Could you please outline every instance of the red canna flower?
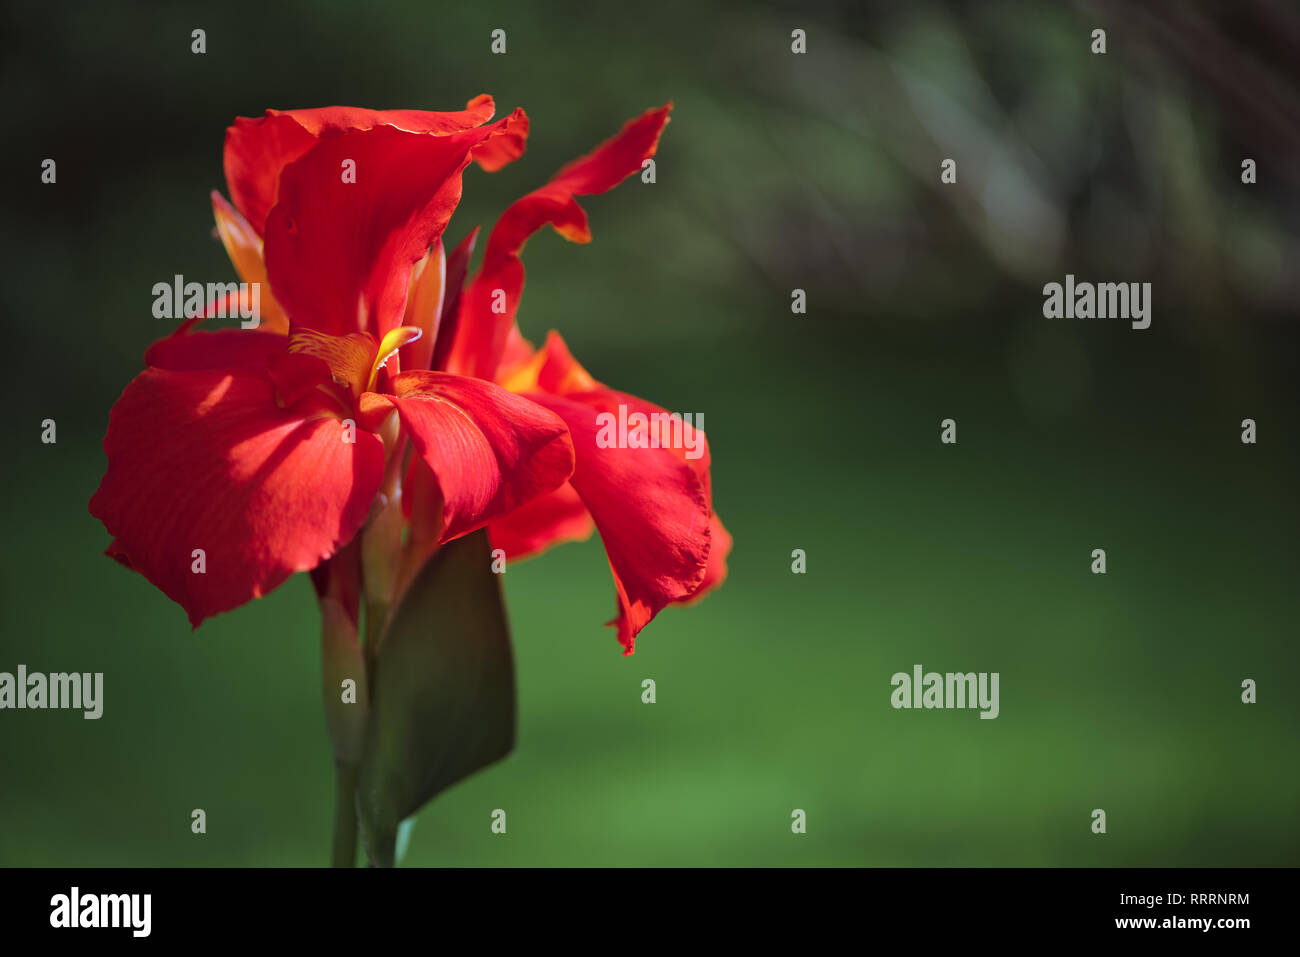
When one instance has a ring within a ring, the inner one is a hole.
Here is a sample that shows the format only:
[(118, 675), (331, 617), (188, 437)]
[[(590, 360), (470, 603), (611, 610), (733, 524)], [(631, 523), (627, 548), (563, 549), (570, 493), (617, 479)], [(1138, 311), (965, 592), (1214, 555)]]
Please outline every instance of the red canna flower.
[[(476, 232), (447, 257), (440, 238), (460, 198), (462, 173), (470, 161), (491, 172), (522, 155), (529, 123), (521, 109), (492, 124), (493, 101), (481, 95), (457, 113), (344, 109), (269, 111), (262, 119), (238, 119), (226, 134), (225, 169), (233, 206), (213, 193), (218, 231), (243, 282), (260, 285), (260, 328), (198, 331), (196, 316), (146, 351), (146, 370), (128, 385), (112, 411), (104, 445), (110, 464), (89, 506), (114, 538), (108, 553), (139, 572), (185, 608), (193, 625), (271, 590), (296, 571), (311, 570), (324, 591), (330, 559), (398, 502), (408, 527), (389, 598), (395, 598), (432, 549), (482, 527), (512, 559), (600, 530), (618, 595), (617, 636), (629, 655), (637, 633), (667, 604), (692, 600), (722, 580), (730, 537), (713, 513), (704, 434), (677, 420), (670, 424), (698, 455), (668, 446), (664, 410), (596, 383), (553, 332), (540, 351), (525, 342), (514, 320), (524, 280), (519, 254), (529, 236), (547, 222), (571, 241), (589, 242), (586, 216), (574, 197), (609, 190), (654, 153), (670, 107), (649, 111), (507, 210), (489, 236), (481, 269), (464, 285)], [(634, 448), (604, 448), (597, 443), (598, 416), (621, 406), (648, 414)]]
[[(616, 585), (619, 612), (613, 622), (626, 655), (633, 652), (636, 634), (666, 605), (694, 599), (723, 580), (731, 538), (712, 510), (707, 443), (688, 423), (679, 425), (688, 434), (687, 448), (698, 447), (698, 457), (689, 457), (664, 436), (649, 435), (657, 419), (647, 415), (646, 441), (629, 448), (600, 448), (597, 442), (599, 413), (616, 414), (619, 406), (667, 416), (663, 409), (599, 384), (574, 360), (558, 334), (552, 331), (540, 352), (521, 337), (515, 317), (525, 278), (519, 254), (530, 235), (549, 223), (564, 238), (584, 244), (592, 239), (585, 213), (574, 197), (604, 192), (642, 168), (643, 161), (655, 153), (671, 104), (634, 118), (617, 135), (559, 171), (548, 183), (512, 204), (491, 231), (482, 267), (460, 298), (454, 329), (445, 331), (438, 350), (446, 343), (444, 369), (492, 379), (561, 416), (575, 445), (576, 471), (564, 486), (490, 525), (491, 541), (513, 558), (533, 554), (559, 541), (587, 537), (594, 522), (604, 542)], [(493, 311), (492, 297), (504, 290), (505, 311)]]

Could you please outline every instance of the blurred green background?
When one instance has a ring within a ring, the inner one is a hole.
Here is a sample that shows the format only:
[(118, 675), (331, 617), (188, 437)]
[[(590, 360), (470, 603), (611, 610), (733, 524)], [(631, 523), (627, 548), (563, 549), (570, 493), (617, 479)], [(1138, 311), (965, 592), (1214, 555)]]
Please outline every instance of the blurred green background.
[[(1297, 673), (1297, 340), (1300, 18), (1285, 4), (748, 4), (667, 2), (615, 9), (517, 1), (467, 5), (10, 3), (5, 6), (3, 288), (5, 342), (0, 671), (104, 671), (105, 713), (0, 711), (0, 865), (312, 865), (327, 862), (334, 784), (320, 701), (317, 612), (306, 576), (191, 633), (178, 605), (101, 554), (109, 539), (85, 507), (105, 467), (100, 445), (111, 405), (168, 324), (150, 316), (154, 281), (235, 278), (213, 233), (208, 190), (221, 187), (223, 130), (235, 115), (317, 104), (453, 109), (483, 91), (534, 121), (526, 157), (491, 177), (472, 169), (447, 237), (454, 242), (646, 107), (675, 100), (653, 187), (635, 180), (586, 201), (596, 241), (578, 248), (547, 232), (529, 244), (521, 325), (537, 341), (554, 326), (597, 378), (674, 410), (703, 412), (713, 452), (715, 504), (736, 539), (727, 585), (697, 606), (663, 612), (625, 660), (608, 628), (614, 593), (598, 538), (510, 567), (505, 582), (517, 658), (521, 726), (515, 754), (442, 795), (419, 814), (409, 865), (1292, 865), (1300, 863)], [(1041, 286), (1070, 272), (1085, 280), (1153, 282), (1153, 325), (1043, 319)], [(919, 663), (928, 670), (1000, 672), (1002, 715), (891, 709), (889, 676)], [(58, 185), (39, 183), (42, 158), (58, 159)], [(944, 417), (958, 420), (958, 446), (938, 442)], [(1107, 549), (1109, 574), (1090, 575), (1090, 551)], [(958, 184), (939, 184), (943, 158), (958, 159)], [(1258, 420), (1259, 444), (1239, 442), (1244, 417)], [(789, 312), (794, 287), (808, 290), (808, 315)], [(1107, 55), (1089, 53), (1091, 30), (1107, 29)], [(507, 30), (508, 54), (489, 54), (492, 29)], [(190, 809), (206, 809), (208, 833), (190, 834)], [(1241, 184), (1242, 158), (1258, 161), (1259, 184)], [(1258, 681), (1258, 704), (1240, 703), (1241, 679)], [(39, 443), (43, 418), (57, 419), (57, 445)], [(1107, 810), (1108, 834), (1090, 833), (1091, 809)], [(793, 28), (808, 31), (808, 54), (790, 54)], [(489, 832), (492, 809), (508, 811), (508, 834)], [(190, 54), (193, 28), (207, 30), (207, 55)], [(791, 834), (792, 809), (808, 812), (807, 835)], [(658, 703), (641, 704), (642, 679), (657, 680)], [(790, 573), (793, 548), (807, 550), (807, 574)]]

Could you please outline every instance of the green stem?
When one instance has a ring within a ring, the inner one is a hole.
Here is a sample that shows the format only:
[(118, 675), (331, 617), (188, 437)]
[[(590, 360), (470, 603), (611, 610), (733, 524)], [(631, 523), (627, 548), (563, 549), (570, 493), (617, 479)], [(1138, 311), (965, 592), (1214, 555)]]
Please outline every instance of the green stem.
[(336, 763), (336, 808), (333, 840), (332, 867), (355, 867), (357, 841), (356, 792), (358, 773), (356, 765)]
[[(362, 647), (366, 683), (368, 688), (374, 688), (380, 642), (387, 616), (388, 606), (386, 602), (372, 599), (368, 597), (365, 603), (364, 641)], [(368, 831), (365, 836), (367, 853), (371, 866), (389, 866), (393, 866), (393, 850), (391, 846), (383, 847), (376, 846), (376, 842), (390, 843), (381, 836)], [(357, 775), (354, 768), (354, 786)]]
[(374, 688), (375, 671), (379, 646), (383, 629), (387, 617), (388, 605), (385, 601), (374, 600), (367, 598), (365, 605), (365, 639), (362, 647), (365, 664), (367, 687)]

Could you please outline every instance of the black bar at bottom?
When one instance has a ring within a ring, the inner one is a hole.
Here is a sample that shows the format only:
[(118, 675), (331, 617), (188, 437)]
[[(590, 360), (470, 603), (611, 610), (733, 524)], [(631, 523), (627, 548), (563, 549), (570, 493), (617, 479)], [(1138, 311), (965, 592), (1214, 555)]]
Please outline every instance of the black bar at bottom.
[(221, 944), (285, 938), (296, 944), (364, 944), (389, 950), (401, 938), (441, 949), (456, 938), (490, 945), (511, 938), (536, 942), (592, 939), (672, 942), (721, 936), (733, 945), (750, 937), (767, 942), (784, 931), (815, 938), (841, 931), (862, 942), (901, 934), (927, 940), (1065, 940), (1101, 937), (1149, 942), (1207, 940), (1226, 945), (1258, 933), (1287, 936), (1294, 869), (1121, 869), (533, 870), (362, 870), (0, 869), (0, 932), (7, 944), (36, 937), (94, 946), (111, 941)]

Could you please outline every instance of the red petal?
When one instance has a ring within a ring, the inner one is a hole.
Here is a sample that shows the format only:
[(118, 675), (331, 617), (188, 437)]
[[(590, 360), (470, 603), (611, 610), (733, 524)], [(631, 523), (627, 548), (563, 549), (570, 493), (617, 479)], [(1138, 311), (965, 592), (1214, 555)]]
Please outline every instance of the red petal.
[(710, 510), (704, 489), (694, 470), (670, 450), (599, 448), (597, 413), (617, 404), (617, 394), (611, 393), (602, 402), (599, 393), (585, 393), (580, 400), (533, 393), (527, 397), (555, 412), (567, 423), (575, 451), (575, 468), (571, 483), (587, 506), (601, 535), (615, 580), (620, 614), (614, 619), (625, 654), (632, 654), (637, 633), (666, 605), (688, 598), (699, 589), (707, 570), (710, 542)]
[[(710, 514), (708, 562), (704, 578), (693, 591), (678, 602), (692, 602), (722, 583), (727, 574), (726, 560), (734, 540), (713, 511), (710, 474), (711, 460), (707, 439), (703, 431), (683, 421), (680, 426), (682, 433), (680, 444), (674, 445), (671, 440), (671, 429), (655, 418), (656, 413), (662, 414), (667, 410), (637, 397), (600, 387), (590, 392), (571, 392), (558, 387), (551, 391), (566, 392), (571, 399), (617, 414), (619, 404), (626, 406), (628, 415), (639, 412), (645, 415), (650, 424), (645, 432), (652, 442), (657, 440), (661, 451), (672, 454), (694, 471), (701, 485)], [(576, 369), (565, 372), (562, 364), (552, 361), (543, 368), (540, 378), (544, 387), (565, 383), (580, 382), (586, 371), (573, 360), (557, 334), (551, 333), (545, 350), (552, 358), (560, 349)]]
[[(257, 286), (259, 329), (283, 333), (288, 331), (288, 320), (279, 304), (274, 298), (267, 280), (260, 235), (255, 233), (246, 219), (215, 190), (211, 194), (218, 232), (229, 257), (243, 283)], [(251, 307), (252, 303), (243, 301), (246, 297), (242, 288), (236, 295), (226, 297), (224, 316), (243, 315), (253, 311), (248, 307), (242, 312), (235, 311), (242, 305)]]
[[(536, 375), (545, 360), (538, 352), (531, 342), (524, 338), (515, 324), (511, 326), (504, 344), (502, 354), (495, 377), (497, 382), (511, 391), (521, 392), (537, 390)], [(525, 383), (529, 384), (516, 386), (516, 383)]]
[[(229, 369), (149, 368), (130, 383), (112, 410), (104, 446), (110, 465), (89, 507), (115, 538), (110, 553), (143, 575), (185, 608), (193, 625), (272, 590), (293, 572), (312, 569), (353, 537), (366, 518), (383, 473), (383, 444), (373, 435), (358, 430), (355, 444), (344, 441), (342, 422), (332, 417), (307, 418), (276, 406), (272, 383), (257, 367), (261, 339), (251, 339), (242, 362)], [(194, 548), (205, 550), (206, 573), (192, 572)], [(249, 338), (266, 334), (235, 333)]]
[(480, 229), (477, 225), (458, 245), (447, 259), (445, 282), (445, 291), (441, 319), (434, 351), (429, 368), (436, 371), (444, 369), (448, 354), (455, 338), (461, 297), (470, 259), (473, 255)]
[[(466, 132), (434, 136), (405, 132), (389, 127), (345, 133), (320, 140), (311, 151), (285, 168), (280, 178), (279, 199), (266, 222), (265, 259), (274, 294), (294, 323), (334, 335), (357, 331), (380, 337), (401, 323), (413, 264), (422, 258), (443, 230), (461, 195), (461, 173), (469, 161), (469, 150), (509, 122), (503, 121)], [(355, 163), (355, 182), (343, 182), (344, 162)]]
[[(447, 371), (492, 379), (504, 346), (506, 335), (512, 325), (524, 283), (524, 270), (518, 255), (530, 236), (548, 222), (567, 239), (579, 242), (591, 240), (585, 214), (573, 197), (604, 192), (640, 169), (643, 161), (655, 153), (660, 133), (667, 122), (671, 103), (630, 120), (616, 136), (598, 146), (595, 150), (562, 168), (546, 185), (515, 202), (505, 212), (492, 231), (481, 270), (464, 293), (457, 336), (448, 354)], [(504, 291), (505, 312), (492, 312), (497, 290)]]
[(530, 123), (526, 114), (520, 109), (507, 118), (502, 132), (487, 139), (472, 150), (474, 162), (486, 172), (495, 172), (522, 156), (525, 150)]
[(378, 418), (389, 405), (396, 406), (416, 448), (435, 476), (443, 501), (441, 542), (456, 538), (510, 512), (535, 497), (560, 487), (573, 471), (573, 449), (563, 422), (543, 408), (485, 381), (427, 371), (400, 373), (394, 380), (394, 397), (367, 393), (363, 398), (363, 414)]
[(710, 547), (708, 564), (704, 578), (699, 586), (685, 601), (693, 602), (721, 584), (727, 576), (728, 571), (726, 560), (732, 548), (733, 538), (714, 513), (710, 520)]
[(302, 127), (315, 136), (390, 126), (407, 132), (445, 134), (471, 129), (489, 121), (495, 112), (495, 103), (489, 94), (480, 94), (469, 101), (464, 111), (378, 110), (339, 106), (281, 111), (268, 109), (267, 115), (285, 115), (293, 117)]
[(301, 126), (292, 115), (269, 113), (258, 120), (239, 116), (227, 130), (224, 149), (224, 169), (232, 202), (259, 236), (263, 235), (266, 218), (276, 200), (278, 179), (284, 167), (306, 153), (318, 139)]
[[(576, 465), (571, 484), (587, 505), (603, 538), (617, 585), (620, 613), (616, 621), (625, 650), (630, 654), (636, 634), (664, 605), (694, 600), (724, 580), (731, 537), (712, 511), (708, 446), (703, 432), (684, 422), (671, 424), (671, 429), (680, 429), (680, 444), (674, 446), (660, 407), (601, 385), (576, 361), (559, 335), (551, 332), (543, 348), (528, 356), (526, 343), (512, 330), (515, 339), (513, 368), (501, 384), (555, 410), (567, 423), (575, 445)], [(617, 414), (621, 404), (629, 415), (639, 412), (647, 416), (646, 437), (657, 438), (660, 448), (604, 449), (596, 445), (599, 412)], [(545, 547), (544, 529), (538, 529), (535, 541)]]
[(402, 326), (420, 328), (422, 337), (401, 349), (401, 368), (412, 370), (428, 369), (440, 324), (446, 290), (446, 259), (441, 239), (437, 239), (430, 250), (412, 271)]
[(179, 371), (194, 371), (212, 369), (224, 369), (244, 365), (255, 371), (261, 369), (268, 358), (285, 352), (287, 341), (286, 336), (258, 330), (223, 329), (219, 330), (177, 333), (154, 342), (145, 352), (145, 363), (151, 366)]
[[(270, 357), (266, 363), (266, 373), (274, 384), (277, 404), (282, 408), (297, 406), (298, 414), (307, 415), (309, 411), (324, 411), (345, 416), (350, 415), (353, 408), (352, 396), (345, 387), (337, 383), (327, 361), (321, 357), (302, 353), (281, 352)], [(312, 400), (310, 409), (297, 405), (307, 399)]]
[[(495, 109), (491, 96), (483, 94), (470, 101), (464, 111), (438, 112), (407, 110), (379, 111), (347, 107), (332, 107), (286, 111), (270, 110), (261, 118), (238, 117), (227, 131), (224, 154), (225, 171), (233, 202), (259, 235), (263, 235), (266, 217), (276, 201), (278, 182), (283, 168), (306, 153), (321, 136), (386, 126), (417, 133), (446, 134), (470, 129), (489, 121)], [(509, 154), (509, 148), (503, 143), (500, 148), (488, 151), (489, 162), (500, 161)], [(521, 124), (517, 119), (509, 136), (520, 139), (517, 149), (522, 152)], [(525, 118), (522, 123), (522, 136), (526, 138), (527, 122)]]
[(558, 395), (607, 389), (591, 376), (572, 355), (560, 335), (552, 330), (541, 350), (535, 350), (513, 326), (508, 337), (505, 357), (510, 362), (503, 362), (498, 382), (513, 392), (532, 392), (537, 391)]
[(291, 354), (303, 354), (318, 358), (326, 364), (334, 381), (339, 384), (347, 387), (355, 398), (366, 390), (377, 349), (375, 338), (363, 333), (355, 333), (339, 336), (322, 333), (314, 329), (294, 326), (288, 338), (288, 349)]
[(489, 525), (489, 534), (493, 547), (503, 549), (510, 560), (522, 559), (565, 541), (583, 540), (591, 535), (594, 525), (586, 506), (571, 484), (566, 483), (554, 491), (538, 497), (525, 505)]
[[(361, 554), (360, 539), (356, 538), (332, 557), (311, 570), (310, 575), (320, 603), (322, 618), (330, 615), (329, 602), (335, 602), (354, 632), (358, 625), (360, 616), (362, 570), (360, 563)], [(329, 627), (329, 622), (323, 622), (325, 627)]]

